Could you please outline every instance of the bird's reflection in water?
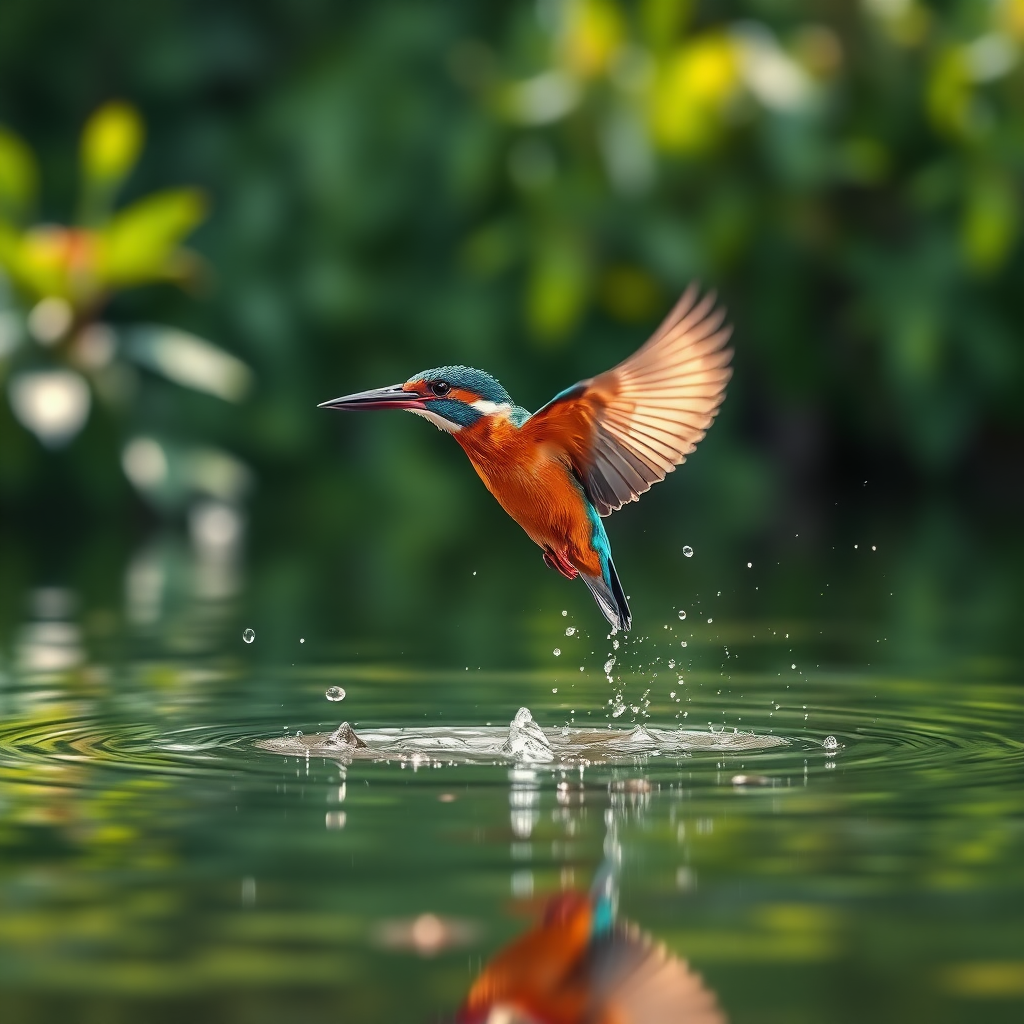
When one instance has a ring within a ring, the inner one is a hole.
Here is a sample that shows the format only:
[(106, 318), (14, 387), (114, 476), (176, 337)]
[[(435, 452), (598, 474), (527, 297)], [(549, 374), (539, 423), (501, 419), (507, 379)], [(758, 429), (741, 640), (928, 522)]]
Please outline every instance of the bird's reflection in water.
[(538, 924), (495, 955), (476, 979), (455, 1018), (456, 1024), (726, 1024), (715, 995), (689, 966), (634, 925), (616, 920), (614, 887), (611, 873), (603, 870), (590, 893), (563, 892), (550, 899)]

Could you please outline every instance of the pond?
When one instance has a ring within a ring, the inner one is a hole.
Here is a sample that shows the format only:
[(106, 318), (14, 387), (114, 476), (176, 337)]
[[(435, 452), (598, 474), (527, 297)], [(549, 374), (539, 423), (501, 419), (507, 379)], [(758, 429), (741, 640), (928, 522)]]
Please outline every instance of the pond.
[[(250, 536), (247, 553), (190, 545), (182, 535), (90, 538), (51, 552), (42, 538), (5, 533), (0, 545), (0, 930), (0, 1017), (4, 1022), (237, 1021), (420, 1022), (450, 1020), (484, 963), (532, 924), (550, 894), (587, 887), (612, 862), (620, 914), (692, 964), (731, 1022), (1020, 1020), (1024, 997), (1024, 710), (1021, 687), (1022, 542), (1016, 525), (939, 507), (897, 511), (862, 506), (776, 516), (772, 525), (746, 534), (711, 520), (644, 532), (642, 516), (610, 527), (635, 621), (633, 633), (611, 637), (583, 588), (550, 574), (521, 538), (477, 539), (441, 565), (368, 539), (323, 556), (315, 544)], [(536, 731), (517, 744), (509, 726), (525, 707)]]

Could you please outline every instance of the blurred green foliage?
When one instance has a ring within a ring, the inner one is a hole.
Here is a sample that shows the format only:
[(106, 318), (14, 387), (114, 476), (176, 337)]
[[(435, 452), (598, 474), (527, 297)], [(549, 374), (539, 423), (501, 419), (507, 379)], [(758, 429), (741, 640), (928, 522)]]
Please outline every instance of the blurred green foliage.
[[(11, 412), (25, 430), (34, 434), (45, 453), (70, 445), (90, 420), (94, 394), (104, 413), (132, 431), (141, 424), (138, 365), (176, 383), (235, 402), (249, 389), (251, 374), (243, 362), (201, 339), (163, 325), (113, 325), (101, 319), (107, 304), (121, 290), (166, 280), (184, 285), (199, 278), (200, 260), (180, 243), (205, 216), (205, 199), (195, 188), (157, 191), (116, 210), (115, 200), (140, 155), (144, 128), (136, 109), (120, 101), (102, 105), (88, 120), (81, 135), (79, 216), (76, 225), (30, 224), (39, 179), (31, 149), (11, 131), (0, 135), (0, 190), (7, 200), (0, 213), (0, 270), (13, 285), (0, 293), (0, 381), (6, 380)], [(248, 470), (225, 452), (188, 449), (146, 435), (124, 438), (121, 462), (127, 479), (158, 508), (172, 512), (200, 494), (237, 503), (247, 488)]]
[[(223, 342), (256, 371), (256, 386), (240, 406), (186, 392), (147, 378), (145, 397), (125, 410), (121, 435), (157, 439), (185, 429), (187, 443), (235, 449), (257, 470), (265, 495), (337, 526), (358, 488), (399, 489), (442, 534), (462, 528), (454, 510), (476, 483), (415, 423), (360, 425), (315, 412), (314, 403), (345, 391), (404, 379), (420, 366), (461, 360), (494, 371), (524, 405), (537, 406), (568, 382), (606, 367), (633, 348), (692, 277), (719, 288), (737, 325), (736, 383), (710, 444), (736, 495), (762, 495), (766, 452), (799, 473), (882, 464), (921, 478), (951, 478), (982, 463), (1003, 476), (1022, 439), (1021, 173), (1024, 167), (1024, 2), (953, 0), (936, 9), (911, 0), (835, 5), (813, 0), (752, 0), (714, 5), (686, 0), (349, 3), (286, 0), (129, 3), (99, 0), (86, 9), (63, 0), (7, 0), (0, 21), (0, 193), (6, 273), (23, 307), (52, 295), (86, 303), (61, 263), (33, 263), (33, 245), (54, 254), (69, 238), (39, 227), (14, 235), (23, 211), (40, 202), (38, 222), (66, 221), (75, 204), (83, 232), (103, 222), (105, 290), (183, 276), (196, 264), (176, 246), (204, 214), (198, 192), (160, 191), (178, 179), (201, 183), (213, 205), (193, 244), (210, 269), (204, 292), (188, 294), (160, 284), (114, 297), (105, 312), (111, 324), (160, 321)], [(0, 411), (0, 503), (22, 508), (59, 480), (107, 510), (123, 502), (118, 446), (97, 418), (56, 458), (15, 424)], [(114, 96), (105, 121), (90, 121), (79, 152), (86, 186), (75, 199), (71, 173), (79, 125)], [(338, 435), (357, 447), (337, 458)], [(119, 189), (128, 204), (110, 217)]]

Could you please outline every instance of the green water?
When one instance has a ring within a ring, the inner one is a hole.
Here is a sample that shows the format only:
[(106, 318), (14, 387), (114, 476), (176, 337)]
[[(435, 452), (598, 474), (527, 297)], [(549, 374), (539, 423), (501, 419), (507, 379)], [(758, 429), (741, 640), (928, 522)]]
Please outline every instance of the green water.
[[(0, 1019), (6, 1024), (52, 1021), (440, 1021), (455, 1009), (482, 962), (528, 925), (541, 897), (568, 885), (587, 886), (611, 842), (621, 851), (620, 910), (697, 967), (733, 1022), (1020, 1020), (1024, 1003), (1024, 732), (1021, 541), (1015, 525), (928, 509), (912, 513), (831, 514), (745, 534), (714, 523), (645, 530), (612, 522), (617, 561), (633, 602), (635, 631), (614, 650), (584, 589), (556, 578), (525, 543), (474, 541), (456, 556), (390, 550), (372, 538), (328, 551), (253, 534), (244, 553), (193, 550), (183, 537), (91, 538), (54, 550), (38, 538), (0, 537)], [(255, 742), (352, 723), (358, 729), (504, 727), (522, 705), (545, 727), (726, 729), (788, 739), (769, 750), (644, 754), (586, 766), (445, 763), (445, 758), (340, 761), (275, 754)], [(430, 912), (445, 924), (440, 948), (417, 946), (410, 923)], [(330, 685), (348, 691), (341, 704), (324, 700)]]

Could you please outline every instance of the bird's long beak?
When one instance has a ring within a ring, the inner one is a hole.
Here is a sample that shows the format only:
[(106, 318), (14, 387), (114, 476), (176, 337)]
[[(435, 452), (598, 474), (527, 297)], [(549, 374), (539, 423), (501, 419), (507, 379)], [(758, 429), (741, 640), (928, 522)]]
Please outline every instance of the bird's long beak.
[(322, 408), (359, 411), (382, 409), (419, 409), (425, 406), (426, 400), (414, 392), (404, 391), (402, 383), (396, 385), (374, 389), (337, 398), (319, 404), (317, 408)]

